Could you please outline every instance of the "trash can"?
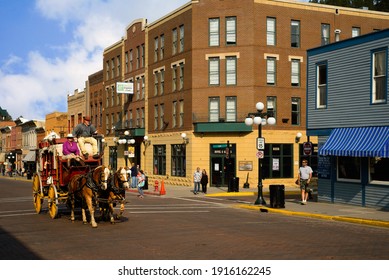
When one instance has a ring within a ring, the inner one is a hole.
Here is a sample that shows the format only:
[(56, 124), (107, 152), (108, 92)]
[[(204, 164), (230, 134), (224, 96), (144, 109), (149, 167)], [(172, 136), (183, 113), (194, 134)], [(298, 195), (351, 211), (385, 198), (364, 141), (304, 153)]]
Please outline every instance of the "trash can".
[(239, 192), (239, 177), (233, 177), (229, 179), (228, 186), (228, 192)]
[(269, 186), (270, 194), (270, 207), (273, 208), (285, 208), (285, 189), (284, 185), (271, 185)]

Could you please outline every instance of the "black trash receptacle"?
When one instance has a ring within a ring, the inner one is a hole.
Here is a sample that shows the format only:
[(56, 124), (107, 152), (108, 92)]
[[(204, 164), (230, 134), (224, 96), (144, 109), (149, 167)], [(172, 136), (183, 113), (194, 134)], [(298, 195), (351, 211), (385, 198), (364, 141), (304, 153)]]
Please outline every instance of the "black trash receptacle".
[(273, 208), (285, 208), (285, 189), (284, 185), (271, 185), (269, 186), (270, 194), (270, 207)]
[(230, 178), (230, 179), (228, 183), (228, 192), (239, 192), (239, 177), (234, 177)]

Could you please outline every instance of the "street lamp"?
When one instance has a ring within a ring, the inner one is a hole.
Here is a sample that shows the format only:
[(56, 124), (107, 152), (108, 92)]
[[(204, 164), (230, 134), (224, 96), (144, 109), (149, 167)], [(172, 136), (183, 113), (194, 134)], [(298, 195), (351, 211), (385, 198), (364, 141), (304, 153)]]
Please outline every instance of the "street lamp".
[(258, 205), (267, 205), (263, 197), (262, 173), (262, 167), (261, 160), (264, 154), (264, 150), (265, 146), (264, 138), (262, 138), (262, 126), (267, 124), (272, 125), (276, 124), (276, 119), (269, 114), (271, 113), (263, 112), (264, 106), (263, 102), (257, 102), (256, 105), (257, 112), (253, 113), (249, 113), (245, 120), (245, 124), (248, 126), (252, 126), (254, 122), (254, 124), (258, 125), (258, 129), (257, 148), (262, 153), (258, 155), (258, 195), (257, 199), (254, 204)]
[(124, 138), (119, 139), (118, 142), (120, 144), (124, 144), (125, 146), (124, 150), (125, 164), (126, 168), (128, 165), (128, 144), (133, 145), (135, 143), (135, 139), (130, 139), (129, 131), (125, 131), (124, 134)]

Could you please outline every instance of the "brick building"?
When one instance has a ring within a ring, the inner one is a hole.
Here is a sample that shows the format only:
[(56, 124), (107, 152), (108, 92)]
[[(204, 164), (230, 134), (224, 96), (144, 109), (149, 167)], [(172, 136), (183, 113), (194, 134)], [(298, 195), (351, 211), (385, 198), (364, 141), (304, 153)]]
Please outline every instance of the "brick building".
[[(151, 179), (164, 179), (167, 184), (191, 185), (193, 173), (197, 166), (206, 169), (210, 176), (210, 185), (215, 186), (226, 185), (231, 177), (240, 177), (240, 186), (248, 174), (250, 186), (255, 186), (258, 180), (258, 165), (256, 139), (258, 135), (258, 126), (245, 126), (245, 118), (257, 113), (255, 103), (264, 102), (264, 111), (276, 119), (275, 126), (263, 126), (262, 135), (266, 140), (263, 162), (263, 176), (267, 179), (264, 184), (293, 184), (302, 157), (307, 157), (315, 171), (317, 163), (317, 137), (306, 137), (306, 50), (324, 44), (384, 29), (389, 27), (389, 14), (379, 12), (283, 0), (241, 0), (199, 0), (192, 1), (148, 25), (145, 20), (136, 20), (129, 25), (123, 38), (104, 51), (103, 66), (104, 77), (103, 120), (110, 152), (106, 154), (106, 160), (112, 163), (122, 163), (123, 156), (134, 155), (127, 160), (141, 165)], [(116, 94), (116, 82), (132, 82), (134, 86), (134, 95)], [(307, 141), (313, 142), (313, 154), (305, 155), (303, 145)], [(135, 143), (123, 146), (116, 144), (119, 138), (135, 139)], [(135, 153), (128, 153), (132, 145)], [(149, 137), (145, 142), (143, 136)]]

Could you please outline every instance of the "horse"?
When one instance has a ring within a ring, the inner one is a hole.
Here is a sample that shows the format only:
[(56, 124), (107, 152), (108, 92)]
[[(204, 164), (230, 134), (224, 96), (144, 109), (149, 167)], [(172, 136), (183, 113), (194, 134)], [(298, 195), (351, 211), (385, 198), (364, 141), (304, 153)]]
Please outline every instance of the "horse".
[(114, 174), (110, 176), (107, 190), (99, 190), (98, 195), (99, 206), (101, 210), (102, 215), (102, 219), (104, 219), (106, 214), (109, 214), (109, 217), (111, 224), (115, 224), (114, 212), (114, 208), (116, 201), (120, 201), (120, 211), (117, 216), (118, 220), (122, 215), (124, 211), (125, 195), (125, 190), (130, 187), (128, 180), (127, 168), (120, 167)]
[(96, 203), (96, 195), (99, 189), (106, 190), (108, 187), (109, 169), (103, 165), (101, 165), (85, 174), (79, 174), (72, 176), (68, 184), (68, 203), (71, 207), (71, 221), (74, 222), (75, 218), (74, 212), (76, 201), (81, 202), (82, 216), (83, 223), (87, 224), (86, 212), (86, 208), (88, 208), (90, 215), (90, 222), (93, 228), (97, 228), (97, 224), (94, 217), (94, 206)]

